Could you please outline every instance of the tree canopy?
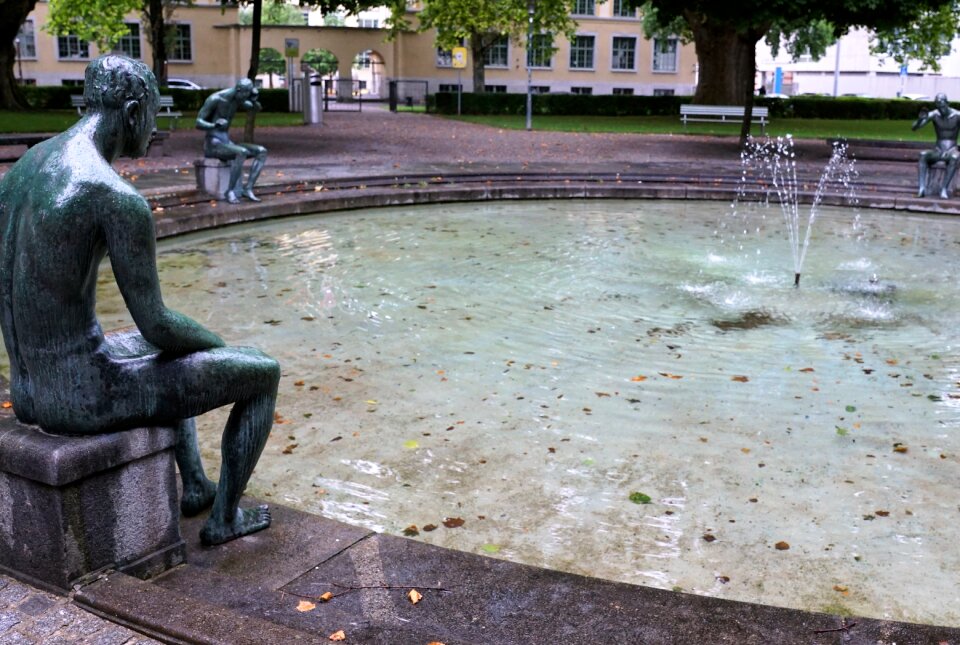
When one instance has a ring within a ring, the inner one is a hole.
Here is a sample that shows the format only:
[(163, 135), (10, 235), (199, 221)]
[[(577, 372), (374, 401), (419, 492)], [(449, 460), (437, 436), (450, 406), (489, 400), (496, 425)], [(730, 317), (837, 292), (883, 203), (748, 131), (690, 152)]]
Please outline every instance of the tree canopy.
[(873, 54), (891, 58), (901, 65), (905, 65), (912, 61), (920, 62), (922, 69), (940, 70), (939, 60), (952, 52), (952, 40), (960, 31), (960, 2), (953, 0), (937, 8), (924, 11), (917, 18), (906, 24), (878, 29), (875, 33), (870, 49)]
[[(281, 2), (272, 2), (267, 5), (263, 12), (262, 19), (262, 24), (267, 25), (306, 25), (307, 21), (302, 12), (297, 6)], [(251, 25), (253, 18), (253, 7), (244, 7), (239, 13), (238, 19), (240, 24), (247, 25)]]
[[(503, 37), (508, 37), (517, 42), (525, 42), (528, 26), (528, 0), (423, 0), (422, 9), (417, 15), (417, 30), (437, 29), (436, 45), (447, 50), (462, 45), (470, 46), (474, 92), (484, 91), (485, 77), (484, 71), (486, 52)], [(534, 4), (533, 33), (565, 34), (569, 39), (575, 34), (576, 24), (571, 17), (571, 0), (537, 0)], [(394, 31), (411, 28), (407, 13), (407, 4), (405, 0), (393, 0), (389, 6), (391, 10), (391, 24)]]

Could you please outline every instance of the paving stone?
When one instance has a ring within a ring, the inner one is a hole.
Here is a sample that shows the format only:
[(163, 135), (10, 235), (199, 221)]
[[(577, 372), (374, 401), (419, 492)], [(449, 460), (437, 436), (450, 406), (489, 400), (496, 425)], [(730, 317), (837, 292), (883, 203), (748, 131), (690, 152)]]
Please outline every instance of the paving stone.
[(21, 622), (21, 619), (10, 610), (0, 610), (0, 636)]

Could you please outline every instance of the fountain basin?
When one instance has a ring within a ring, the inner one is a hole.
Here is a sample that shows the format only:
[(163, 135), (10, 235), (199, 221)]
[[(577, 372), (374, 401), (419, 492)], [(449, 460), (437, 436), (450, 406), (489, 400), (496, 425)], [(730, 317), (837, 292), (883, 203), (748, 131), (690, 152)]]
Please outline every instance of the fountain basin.
[[(957, 455), (955, 289), (957, 224), (932, 218), (871, 213), (869, 224), (852, 231), (848, 212), (822, 212), (799, 291), (792, 288), (791, 265), (778, 263), (777, 233), (765, 229), (759, 255), (714, 235), (728, 210), (721, 204), (573, 201), (387, 209), (227, 229), (163, 242), (159, 259), (166, 301), (222, 333), (230, 343), (256, 344), (285, 365), (277, 425), (251, 486), (252, 493), (370, 528), (400, 534), (413, 524), (424, 541), (574, 572), (734, 599), (943, 624), (958, 624), (952, 541)], [(105, 288), (100, 308), (103, 325), (125, 324), (121, 301)], [(222, 418), (210, 415), (201, 428), (204, 451), (213, 452)], [(897, 288), (891, 293), (865, 294), (854, 287), (875, 275)]]

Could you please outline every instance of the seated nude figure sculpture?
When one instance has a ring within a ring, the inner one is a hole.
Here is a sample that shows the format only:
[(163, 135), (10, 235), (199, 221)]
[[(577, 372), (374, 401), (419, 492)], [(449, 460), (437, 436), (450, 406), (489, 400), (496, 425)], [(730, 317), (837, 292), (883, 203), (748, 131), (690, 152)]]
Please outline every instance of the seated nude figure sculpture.
[(935, 110), (928, 112), (922, 112), (912, 126), (914, 131), (933, 121), (937, 142), (935, 148), (921, 152), (918, 171), (919, 183), (918, 197), (925, 197), (928, 180), (929, 168), (940, 161), (945, 162), (946, 167), (939, 195), (943, 199), (949, 198), (949, 187), (957, 172), (960, 155), (957, 145), (958, 133), (960, 133), (960, 112), (950, 107), (946, 95), (942, 93), (935, 96)]
[[(0, 182), (0, 324), (11, 365), (11, 396), (17, 418), (52, 433), (82, 435), (120, 431), (146, 425), (172, 425), (178, 433), (175, 454), (183, 485), (182, 512), (191, 516), (213, 505), (200, 537), (204, 544), (218, 544), (268, 527), (271, 519), (267, 507), (241, 510), (238, 503), (270, 432), (280, 373), (277, 362), (255, 349), (225, 347), (222, 339), (196, 322), (164, 306), (157, 273), (154, 223), (150, 207), (131, 184), (121, 178), (110, 165), (119, 155), (144, 156), (154, 130), (159, 97), (155, 76), (143, 63), (120, 56), (108, 55), (91, 62), (86, 71), (84, 93), (88, 108), (84, 117), (70, 129), (30, 149)], [(94, 313), (98, 268), (105, 254), (109, 255), (116, 282), (137, 327), (105, 335)], [(217, 486), (203, 473), (193, 417), (209, 410), (233, 403), (222, 437), (222, 466)]]
[[(257, 99), (257, 91), (250, 79), (244, 78), (239, 81), (235, 87), (219, 91), (209, 96), (205, 101), (198, 114), (196, 125), (198, 129), (206, 131), (203, 156), (229, 162), (230, 166), (229, 184), (224, 196), (229, 203), (238, 203), (238, 192), (242, 188), (242, 195), (252, 201), (260, 201), (253, 192), (253, 187), (259, 176), (265, 163), (267, 151), (263, 146), (249, 143), (234, 143), (229, 137), (229, 127), (238, 108), (242, 107), (249, 112), (260, 111), (260, 105)], [(251, 156), (253, 160), (246, 184), (242, 186), (242, 173), (244, 161)]]

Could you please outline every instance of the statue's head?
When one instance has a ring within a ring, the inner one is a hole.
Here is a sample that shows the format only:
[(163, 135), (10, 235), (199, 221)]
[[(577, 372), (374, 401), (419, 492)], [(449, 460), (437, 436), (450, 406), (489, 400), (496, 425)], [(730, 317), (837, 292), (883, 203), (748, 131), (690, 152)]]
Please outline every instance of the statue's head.
[(122, 137), (122, 153), (136, 158), (145, 155), (156, 123), (155, 119), (159, 104), (159, 92), (155, 76), (145, 64), (121, 55), (109, 54), (97, 58), (88, 65), (85, 73), (84, 98), (89, 112), (104, 114), (111, 126), (117, 128)]
[(249, 99), (255, 92), (255, 87), (252, 81), (248, 78), (242, 78), (237, 83), (235, 87), (236, 97), (242, 101)]
[(934, 101), (936, 108), (944, 108), (949, 107), (949, 103), (947, 97), (944, 93), (938, 93), (935, 97)]

